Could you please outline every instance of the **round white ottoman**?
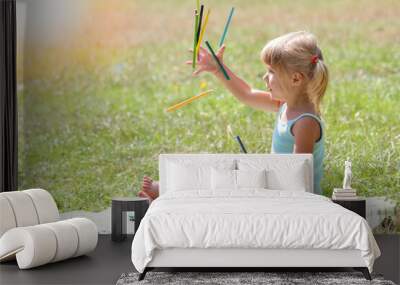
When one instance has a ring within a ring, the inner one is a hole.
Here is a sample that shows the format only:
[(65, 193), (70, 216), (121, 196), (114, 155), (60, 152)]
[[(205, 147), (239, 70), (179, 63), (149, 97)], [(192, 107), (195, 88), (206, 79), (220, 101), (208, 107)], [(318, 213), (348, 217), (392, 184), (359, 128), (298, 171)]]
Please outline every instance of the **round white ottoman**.
[(0, 239), (0, 259), (8, 260), (15, 254), (17, 262), (20, 269), (26, 269), (42, 265), (48, 263), (55, 262), (77, 256), (83, 255), (95, 249), (98, 239), (97, 227), (93, 222), (85, 218), (74, 218), (68, 220), (45, 224), (25, 227), (14, 228), (6, 232)]
[(67, 220), (59, 221), (59, 213), (55, 201), (48, 191), (41, 189), (30, 189), (30, 190), (6, 192), (0, 193), (0, 262), (9, 260), (16, 259), (20, 269), (27, 269), (45, 264), (83, 255), (95, 249), (97, 245), (98, 237), (97, 227), (94, 222), (86, 218), (75, 218)]

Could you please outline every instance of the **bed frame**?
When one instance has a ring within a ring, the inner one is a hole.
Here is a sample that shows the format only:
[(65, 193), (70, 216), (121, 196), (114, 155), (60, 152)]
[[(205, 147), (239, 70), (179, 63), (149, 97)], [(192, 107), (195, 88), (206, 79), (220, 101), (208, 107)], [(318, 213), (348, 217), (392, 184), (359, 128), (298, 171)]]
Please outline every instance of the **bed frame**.
[[(371, 280), (371, 276), (359, 250), (300, 249), (278, 249), (228, 248), (212, 248), (208, 249), (188, 248), (171, 248), (167, 249), (157, 249), (154, 253), (153, 259), (139, 276), (139, 280), (143, 280), (147, 272), (159, 268), (203, 268), (211, 269), (225, 268), (234, 269), (234, 271), (244, 271), (256, 268), (259, 269), (284, 268), (290, 270), (290, 268), (308, 268), (312, 269), (319, 268), (353, 268), (354, 270), (361, 271), (367, 280)], [(313, 169), (312, 154), (161, 154), (159, 157), (160, 185), (160, 195), (165, 194), (166, 172), (166, 163), (168, 159), (190, 159), (198, 162), (219, 159), (255, 158), (270, 159), (275, 163), (286, 160), (305, 160), (309, 165), (309, 169)], [(313, 171), (309, 171), (309, 187), (306, 191), (313, 192)]]
[(237, 271), (244, 271), (256, 268), (263, 269), (280, 268), (284, 268), (290, 271), (290, 268), (344, 268), (353, 268), (354, 270), (361, 271), (367, 280), (371, 280), (370, 273), (363, 260), (359, 250), (330, 250), (308, 249), (239, 249), (235, 248), (219, 249), (192, 249), (170, 248), (172, 249), (156, 250), (152, 260), (140, 275), (139, 280), (143, 279), (148, 271), (158, 268), (223, 268), (231, 268)]

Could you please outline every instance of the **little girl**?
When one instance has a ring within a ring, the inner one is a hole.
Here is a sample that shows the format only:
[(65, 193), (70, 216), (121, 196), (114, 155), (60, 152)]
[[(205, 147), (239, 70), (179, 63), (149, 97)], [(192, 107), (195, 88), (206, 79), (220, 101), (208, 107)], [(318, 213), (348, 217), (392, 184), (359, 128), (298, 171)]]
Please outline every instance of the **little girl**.
[[(301, 31), (283, 35), (268, 42), (261, 52), (261, 58), (267, 67), (267, 71), (263, 78), (266, 83), (267, 91), (252, 89), (249, 85), (230, 70), (223, 62), (223, 57), (225, 46), (221, 47), (216, 54), (230, 77), (230, 81), (226, 79), (210, 53), (200, 46), (198, 68), (192, 75), (197, 75), (206, 71), (214, 74), (239, 101), (256, 109), (277, 113), (272, 140), (271, 153), (312, 153), (314, 162), (314, 193), (322, 194), (320, 183), (323, 172), (324, 144), (324, 126), (320, 116), (320, 103), (325, 93), (328, 82), (328, 70), (323, 60), (322, 52), (317, 45), (315, 36), (308, 32)], [(158, 183), (152, 181), (150, 177), (144, 176), (142, 189), (139, 196), (147, 197), (152, 200), (158, 196)], [(191, 61), (185, 63), (192, 65)]]

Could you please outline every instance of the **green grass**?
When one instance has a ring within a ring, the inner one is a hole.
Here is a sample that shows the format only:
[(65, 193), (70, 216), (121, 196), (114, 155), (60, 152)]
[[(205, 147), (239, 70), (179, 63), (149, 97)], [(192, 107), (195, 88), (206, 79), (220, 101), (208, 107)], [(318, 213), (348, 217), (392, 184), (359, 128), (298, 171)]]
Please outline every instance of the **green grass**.
[[(162, 1), (138, 1), (137, 5), (142, 14), (148, 14), (149, 23), (139, 23), (142, 30), (141, 41), (113, 49), (86, 48), (86, 64), (73, 63), (41, 76), (36, 74), (24, 82), (24, 91), (19, 93), (20, 122), (19, 161), (19, 189), (40, 187), (51, 191), (61, 211), (81, 209), (95, 211), (108, 207), (113, 196), (128, 196), (138, 192), (143, 174), (158, 178), (158, 154), (163, 153), (184, 152), (239, 153), (238, 145), (227, 135), (226, 129), (229, 124), (243, 139), (251, 153), (269, 153), (275, 114), (256, 111), (239, 103), (210, 74), (195, 78), (190, 77), (191, 68), (183, 64), (190, 56), (187, 52), (192, 40), (192, 8), (195, 4), (188, 1), (168, 1), (168, 6)], [(259, 58), (259, 52), (268, 40), (288, 31), (307, 29), (317, 35), (331, 74), (331, 81), (322, 106), (326, 129), (325, 175), (322, 181), (323, 194), (330, 196), (332, 189), (342, 184), (344, 161), (349, 156), (353, 161), (353, 185), (361, 196), (387, 196), (400, 205), (400, 142), (399, 112), (400, 104), (400, 58), (399, 39), (400, 21), (393, 11), (400, 9), (398, 1), (322, 1), (317, 4), (313, 1), (205, 1), (206, 5), (213, 9), (206, 38), (216, 45), (231, 5), (235, 5), (236, 9), (226, 40), (227, 47), (225, 61), (235, 72), (256, 88), (264, 88), (261, 76), (266, 71)], [(217, 92), (173, 113), (165, 113), (166, 107), (200, 92), (200, 82), (207, 82), (207, 88), (215, 88)], [(46, 61), (54, 63), (50, 56), (36, 59), (46, 66)], [(166, 19), (161, 31), (157, 22)]]

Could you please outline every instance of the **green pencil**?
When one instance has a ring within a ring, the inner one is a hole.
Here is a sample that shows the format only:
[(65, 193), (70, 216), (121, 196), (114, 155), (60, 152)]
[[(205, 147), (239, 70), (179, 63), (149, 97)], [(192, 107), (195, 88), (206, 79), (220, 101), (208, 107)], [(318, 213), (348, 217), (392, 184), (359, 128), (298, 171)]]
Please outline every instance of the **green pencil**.
[(215, 60), (219, 66), (224, 75), (227, 80), (230, 80), (230, 78), (227, 73), (225, 69), (214, 52), (211, 46), (208, 41), (205, 41), (205, 42), (207, 46), (207, 47)]
[(195, 10), (195, 18), (194, 33), (193, 50), (192, 68), (195, 69), (196, 65), (196, 52), (195, 52), (198, 39), (197, 38), (197, 33), (199, 21), (199, 16), (197, 10)]
[(227, 33), (228, 28), (230, 24), (234, 11), (234, 7), (232, 7), (227, 21), (225, 26), (224, 31), (222, 35), (220, 40), (219, 47), (221, 47), (223, 43)]

